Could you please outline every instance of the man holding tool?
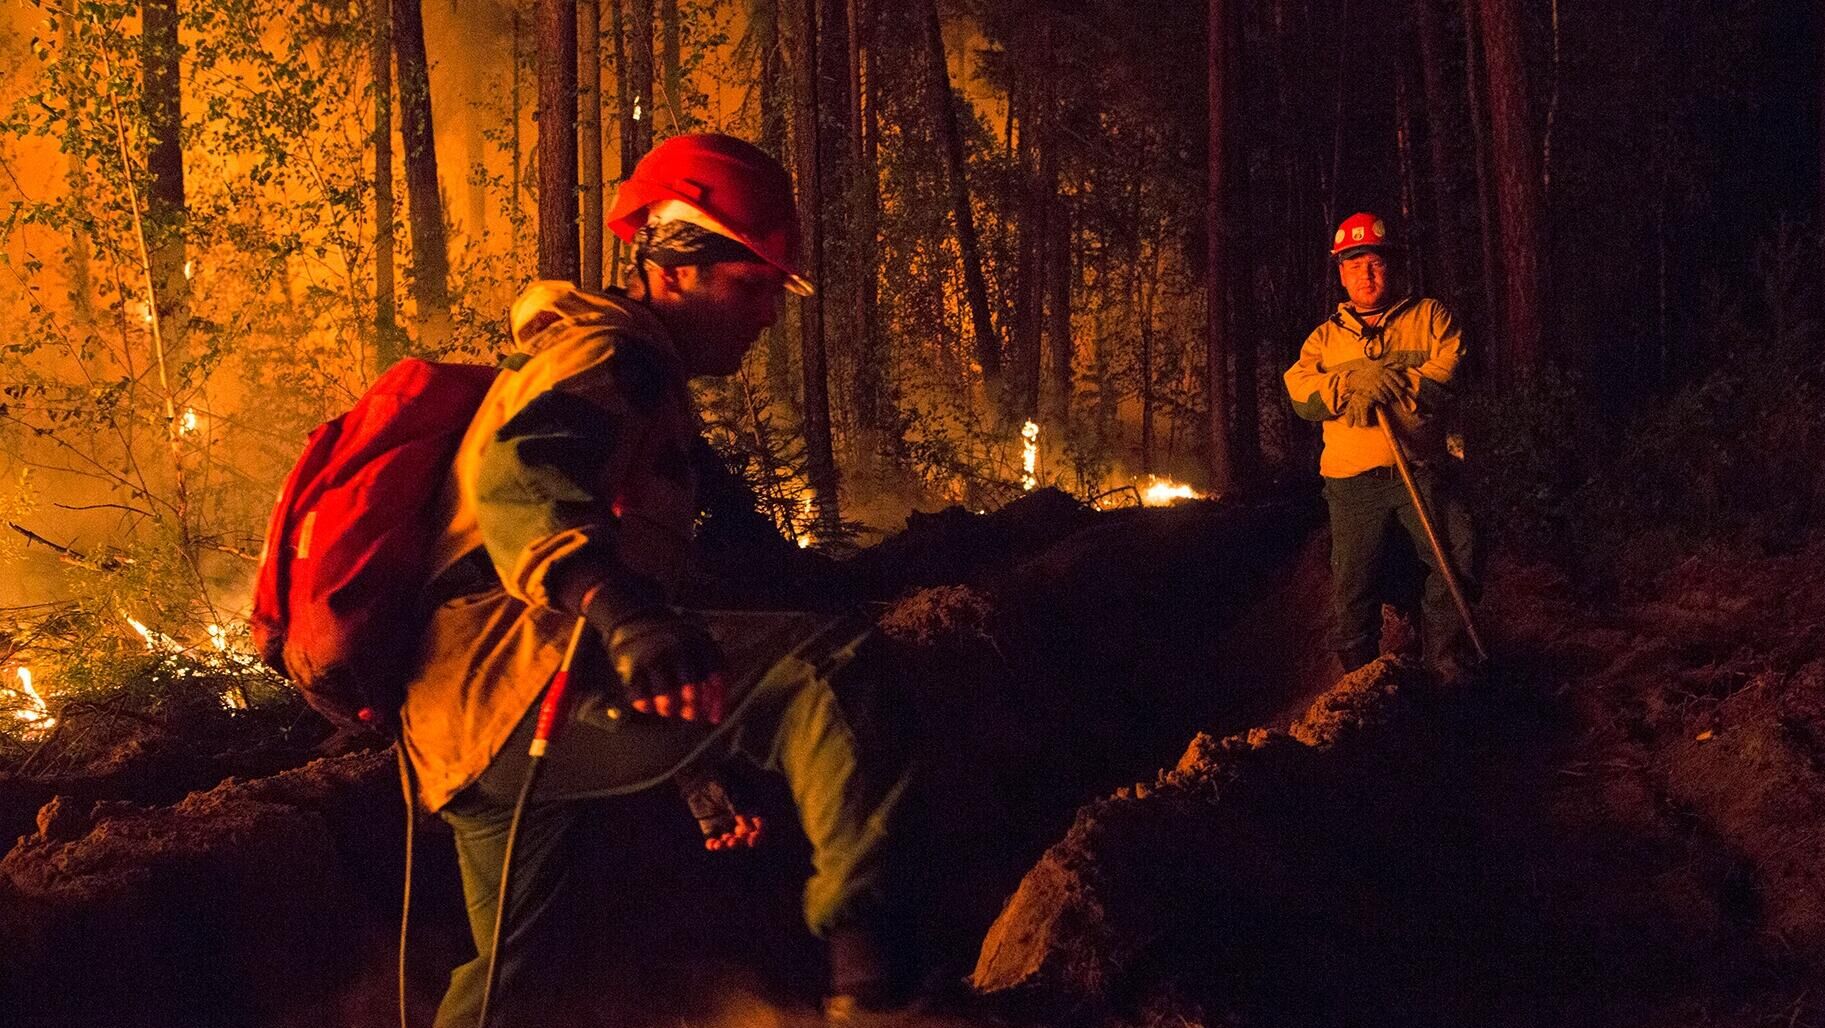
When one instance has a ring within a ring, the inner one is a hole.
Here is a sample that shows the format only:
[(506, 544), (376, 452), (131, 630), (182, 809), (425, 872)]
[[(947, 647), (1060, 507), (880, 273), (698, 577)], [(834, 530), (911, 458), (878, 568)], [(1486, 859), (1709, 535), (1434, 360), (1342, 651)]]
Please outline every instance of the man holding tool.
[(1401, 273), (1404, 253), (1382, 218), (1364, 211), (1345, 219), (1335, 232), (1331, 249), (1348, 299), (1310, 335), (1283, 380), (1298, 416), (1322, 423), (1323, 445), (1320, 467), (1332, 531), (1333, 623), (1331, 645), (1347, 673), (1377, 657), (1381, 602), (1375, 571), (1397, 523), (1410, 539), (1428, 572), (1422, 602), (1422, 634), (1426, 666), (1442, 681), (1457, 682), (1485, 656), (1467, 604), (1474, 591), (1471, 525), (1452, 482), (1441, 416), (1465, 349), (1451, 313), (1436, 300), (1411, 296)]
[(675, 136), (650, 152), (621, 186), (607, 224), (635, 248), (628, 290), (589, 294), (565, 282), (536, 282), (513, 304), (510, 329), (525, 358), (498, 377), (459, 447), (445, 497), (449, 516), (429, 602), (436, 606), (400, 718), (422, 801), (453, 825), (478, 957), (455, 971), (435, 1023), (441, 1028), (558, 1023), (557, 1003), (578, 949), (577, 890), (584, 875), (616, 875), (571, 845), (586, 800), (638, 791), (736, 754), (784, 775), (812, 850), (814, 872), (803, 897), (807, 924), (831, 945), (830, 1023), (861, 1024), (904, 1001), (910, 975), (902, 954), (905, 878), (899, 871), (909, 774), (881, 643), (853, 621), (800, 613), (690, 612), (673, 607), (673, 590), (690, 556), (699, 509), (692, 453), (700, 426), (686, 383), (691, 376), (733, 374), (760, 333), (776, 319), (784, 290), (810, 293), (797, 268), (798, 221), (786, 171), (756, 147), (724, 135)]

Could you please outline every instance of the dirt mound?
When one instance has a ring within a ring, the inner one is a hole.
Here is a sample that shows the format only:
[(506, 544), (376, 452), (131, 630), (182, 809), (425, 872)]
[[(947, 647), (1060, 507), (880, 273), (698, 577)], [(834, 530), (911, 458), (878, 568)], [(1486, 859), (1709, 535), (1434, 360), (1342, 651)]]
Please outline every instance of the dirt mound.
[(1044, 1022), (1148, 1026), (1284, 1026), (1312, 1024), (1733, 1025), (1825, 1023), (1816, 983), (1825, 979), (1825, 853), (1819, 852), (1825, 816), (1825, 634), (1825, 548), (1764, 560), (1722, 553), (1692, 560), (1613, 599), (1579, 599), (1549, 567), (1499, 567), (1484, 617), (1498, 629), (1500, 674), (1477, 690), (1440, 693), (1385, 660), (1341, 681), (1280, 732), (1197, 737), (1173, 770), (1084, 807), (1070, 830), (1028, 873), (981, 948), (974, 984)]
[(0, 1001), (21, 1024), (197, 1025), (251, 1023), (261, 1014), (261, 1003), (346, 974), (353, 943), (379, 929), (372, 906), (361, 894), (361, 882), (399, 878), (383, 852), (354, 852), (375, 824), (399, 823), (401, 808), (389, 753), (330, 759), (257, 782), (231, 781), (161, 809), (107, 801), (85, 809), (60, 797), (40, 811), (37, 830), (0, 859), (0, 922), (20, 927), (0, 952)]

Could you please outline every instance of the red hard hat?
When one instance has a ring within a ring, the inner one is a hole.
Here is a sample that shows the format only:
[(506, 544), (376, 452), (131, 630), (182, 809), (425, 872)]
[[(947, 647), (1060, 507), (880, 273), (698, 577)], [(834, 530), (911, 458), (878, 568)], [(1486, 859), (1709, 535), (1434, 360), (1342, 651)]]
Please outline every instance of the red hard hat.
[(702, 216), (703, 226), (735, 240), (787, 275), (787, 288), (807, 295), (812, 289), (798, 267), (800, 235), (790, 178), (777, 160), (748, 142), (724, 134), (708, 133), (675, 136), (661, 143), (640, 160), (630, 177), (620, 184), (605, 223), (621, 239), (632, 240), (655, 206), (676, 200)]
[(1381, 217), (1371, 212), (1358, 212), (1345, 219), (1338, 227), (1334, 235), (1331, 254), (1335, 257), (1354, 249), (1394, 247), (1398, 245), (1389, 227)]

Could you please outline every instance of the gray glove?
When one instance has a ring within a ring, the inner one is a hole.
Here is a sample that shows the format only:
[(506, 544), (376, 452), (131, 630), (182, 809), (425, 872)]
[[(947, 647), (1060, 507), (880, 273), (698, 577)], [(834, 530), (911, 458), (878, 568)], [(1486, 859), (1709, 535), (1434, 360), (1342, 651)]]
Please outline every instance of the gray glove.
[(720, 721), (724, 709), (723, 654), (705, 626), (698, 620), (661, 603), (657, 586), (638, 576), (625, 574), (608, 576), (585, 593), (589, 602), (579, 612), (602, 637), (609, 660), (635, 711), (691, 720)]
[(634, 710), (693, 720), (721, 721), (723, 702), (723, 654), (702, 622), (662, 606), (621, 620), (603, 634), (611, 664), (627, 692)]
[(1408, 380), (1400, 369), (1385, 365), (1373, 365), (1353, 369), (1345, 378), (1345, 404), (1342, 416), (1351, 427), (1366, 427), (1373, 424), (1372, 406), (1392, 406), (1408, 386)]

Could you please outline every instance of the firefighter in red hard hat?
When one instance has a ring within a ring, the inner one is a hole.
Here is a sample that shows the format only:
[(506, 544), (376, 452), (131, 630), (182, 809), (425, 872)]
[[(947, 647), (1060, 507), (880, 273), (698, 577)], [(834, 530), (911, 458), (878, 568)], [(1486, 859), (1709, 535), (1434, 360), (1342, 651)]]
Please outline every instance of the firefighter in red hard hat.
[(738, 755), (784, 774), (812, 848), (815, 871), (804, 892), (805, 919), (831, 946), (830, 1022), (856, 1024), (906, 1000), (912, 972), (900, 947), (905, 885), (899, 861), (909, 782), (885, 646), (862, 622), (808, 614), (685, 611), (674, 605), (698, 516), (698, 475), (711, 470), (686, 382), (693, 375), (728, 375), (778, 314), (783, 291), (811, 291), (797, 264), (798, 232), (790, 181), (778, 162), (744, 141), (710, 134), (672, 137), (647, 155), (620, 189), (606, 223), (634, 247), (629, 288), (590, 294), (567, 282), (534, 282), (512, 306), (510, 328), (524, 357), (498, 378), (459, 447), (449, 484), (430, 628), (402, 713), (403, 738), (425, 804), (453, 825), (478, 958), (456, 970), (435, 1022), (442, 1028), (475, 1025), (486, 981), (510, 817), (526, 774), (540, 697), (576, 631), (571, 711), (537, 778), (515, 843), (489, 1020), (500, 1025), (568, 1023), (557, 1003), (577, 955), (576, 891), (583, 875), (618, 872), (585, 864), (570, 842), (587, 800), (642, 790), (703, 764)]
[(1428, 571), (1421, 601), (1422, 642), (1428, 667), (1441, 679), (1460, 680), (1470, 665), (1463, 625), (1386, 438), (1374, 419), (1379, 409), (1410, 458), (1418, 489), (1432, 514), (1453, 569), (1467, 590), (1474, 591), (1472, 529), (1455, 487), (1454, 460), (1448, 455), (1442, 417), (1452, 394), (1465, 346), (1451, 312), (1439, 301), (1410, 294), (1404, 272), (1405, 249), (1386, 219), (1365, 211), (1346, 218), (1334, 232), (1330, 247), (1346, 297), (1326, 321), (1311, 332), (1283, 379), (1297, 415), (1322, 424), (1323, 446), (1320, 467), (1332, 530), (1333, 623), (1330, 643), (1346, 673), (1378, 657), (1383, 593), (1378, 571), (1386, 548), (1403, 533)]

